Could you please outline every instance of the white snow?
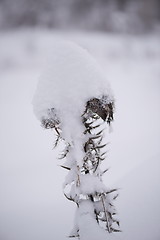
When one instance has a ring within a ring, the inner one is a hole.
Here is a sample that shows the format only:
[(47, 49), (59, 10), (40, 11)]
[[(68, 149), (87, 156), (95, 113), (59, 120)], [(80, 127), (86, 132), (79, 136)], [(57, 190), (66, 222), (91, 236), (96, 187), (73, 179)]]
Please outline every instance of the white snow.
[(94, 215), (94, 209), (91, 201), (87, 200), (89, 201), (85, 201), (81, 202), (80, 207), (78, 210), (78, 217), (77, 215), (79, 230), (80, 228), (79, 236), (80, 234), (80, 239), (85, 240), (97, 240), (97, 236), (99, 240), (103, 240), (106, 239), (107, 236), (105, 230), (104, 230), (98, 226)]
[[(122, 35), (102, 34), (97, 33), (93, 34), (48, 32), (39, 30), (25, 31), (1, 32), (0, 43), (0, 107), (1, 111), (0, 128), (0, 141), (1, 145), (0, 152), (0, 185), (1, 194), (0, 199), (1, 203), (0, 210), (0, 239), (15, 240), (41, 240), (66, 239), (72, 227), (74, 214), (73, 203), (64, 198), (61, 188), (67, 171), (58, 167), (63, 163), (57, 160), (57, 151), (51, 149), (55, 134), (51, 131), (43, 131), (35, 118), (33, 114), (31, 102), (37, 83), (38, 76), (42, 68), (41, 59), (50, 52), (54, 39), (61, 39), (68, 38), (78, 42), (96, 56), (106, 70), (107, 77), (111, 83), (116, 100), (116, 106), (115, 119), (110, 141), (108, 157), (104, 164), (105, 168), (111, 167), (104, 178), (105, 184), (109, 186), (114, 183), (116, 187), (122, 188), (115, 204), (118, 211), (122, 232), (111, 236), (116, 239), (127, 240), (156, 240), (160, 239), (159, 225), (160, 221), (160, 207), (159, 203), (160, 195), (160, 164), (159, 160), (160, 154), (159, 148), (160, 136), (160, 116), (159, 112), (160, 106), (160, 84), (159, 80), (160, 72), (160, 52), (159, 35), (131, 36)], [(108, 134), (105, 138), (108, 142)]]
[(80, 186), (80, 190), (81, 194), (87, 195), (86, 194), (98, 193), (102, 193), (107, 191), (107, 188), (106, 187), (99, 178), (93, 175), (87, 174), (85, 175), (81, 175), (80, 180), (81, 184)]
[(109, 240), (118, 239), (116, 235), (112, 233), (113, 234), (108, 234), (104, 229), (98, 226), (95, 218), (94, 209), (91, 201), (87, 200), (89, 201), (82, 201), (80, 205), (80, 209), (79, 207), (76, 214), (76, 223), (79, 227), (80, 231), (79, 233), (80, 237), (81, 240), (103, 240), (107, 239)]
[(108, 95), (108, 101), (112, 101), (113, 97), (111, 93), (104, 73), (94, 58), (90, 55), (88, 51), (74, 43), (65, 41), (67, 42), (53, 42), (53, 46), (51, 52), (51, 56), (49, 59), (45, 69), (40, 78), (39, 81), (37, 90), (33, 100), (34, 111), (36, 115), (40, 121), (43, 117), (47, 117), (47, 110), (52, 108), (56, 109), (57, 114), (61, 121), (62, 133), (65, 139), (70, 143), (76, 138), (79, 140), (82, 138), (83, 128), (81, 121), (81, 116), (85, 109), (85, 105), (88, 100), (94, 97), (100, 97), (103, 95)]

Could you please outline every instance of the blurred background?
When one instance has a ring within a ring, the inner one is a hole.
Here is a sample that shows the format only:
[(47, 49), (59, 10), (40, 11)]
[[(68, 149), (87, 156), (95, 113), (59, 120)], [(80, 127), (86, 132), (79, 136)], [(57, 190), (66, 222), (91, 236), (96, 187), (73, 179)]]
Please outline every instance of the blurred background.
[(52, 47), (55, 40), (71, 40), (85, 48), (93, 55), (104, 70), (113, 90), (115, 97), (115, 120), (112, 125), (112, 129), (106, 129), (106, 139), (108, 150), (107, 158), (102, 167), (110, 168), (103, 180), (107, 187), (114, 188), (119, 188), (120, 195), (115, 203), (119, 216), (122, 232), (111, 236), (118, 240), (160, 240), (160, 152), (159, 148), (160, 138), (160, 9), (160, 0), (0, 0), (0, 240), (50, 240), (57, 239), (66, 240), (73, 226), (75, 206), (63, 196), (62, 187), (67, 172), (58, 166), (63, 164), (58, 158), (59, 152), (63, 148), (63, 144), (56, 150), (52, 150), (55, 139), (53, 131), (43, 130), (34, 115), (32, 107), (32, 100), (38, 80), (43, 68), (45, 60), (52, 52)]
[(160, 0), (34, 0), (0, 0), (0, 29), (7, 29), (23, 27), (42, 27), (56, 29), (94, 30), (101, 31), (118, 32), (141, 33), (152, 31), (159, 29), (160, 17)]

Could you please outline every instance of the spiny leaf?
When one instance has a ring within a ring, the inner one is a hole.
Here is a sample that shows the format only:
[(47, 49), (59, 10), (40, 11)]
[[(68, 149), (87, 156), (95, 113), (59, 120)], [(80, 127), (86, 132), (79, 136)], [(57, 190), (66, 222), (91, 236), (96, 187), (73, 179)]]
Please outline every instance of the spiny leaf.
[(75, 238), (80, 236), (78, 234), (76, 235), (67, 236), (70, 238)]
[(108, 171), (109, 169), (110, 168), (106, 169), (101, 173), (102, 175)]
[(97, 129), (96, 128), (100, 127), (100, 124), (90, 127), (93, 129)]
[(118, 194), (114, 196), (113, 199), (114, 200), (116, 200), (119, 195), (120, 194)]
[(57, 135), (56, 138), (53, 148), (56, 148), (60, 140), (60, 135)]
[(108, 204), (112, 207), (114, 207), (114, 205), (110, 203)]
[(101, 135), (99, 134), (103, 133), (104, 129), (102, 130), (97, 133), (95, 134), (97, 135)]
[(66, 196), (68, 195), (64, 193), (64, 196), (69, 200), (74, 202), (74, 199), (73, 198)]
[(119, 189), (113, 189), (107, 192), (105, 192), (105, 194), (109, 194), (118, 190)]
[(114, 232), (123, 232), (120, 230), (116, 229), (112, 227), (111, 230)]
[(120, 225), (119, 221), (114, 221), (116, 222), (119, 227)]
[(102, 145), (96, 146), (96, 148), (100, 149), (106, 146), (108, 144), (104, 144)]
[(101, 158), (103, 156), (108, 152), (105, 152), (101, 154)]
[(59, 156), (59, 159), (62, 159), (66, 157), (69, 151), (70, 147), (70, 145), (68, 145), (65, 149), (61, 156)]
[(70, 170), (72, 169), (63, 165), (61, 165), (59, 166), (65, 169)]
[(98, 142), (98, 144), (102, 144), (101, 143), (103, 139), (103, 138), (102, 136)]
[(57, 134), (60, 136), (59, 130), (58, 127), (55, 126), (54, 128)]
[(97, 135), (96, 133), (96, 136), (93, 136), (89, 138), (93, 140), (96, 139), (97, 139), (101, 137), (101, 135)]
[(62, 154), (62, 155), (58, 157), (60, 160), (66, 157), (68, 152), (68, 151)]

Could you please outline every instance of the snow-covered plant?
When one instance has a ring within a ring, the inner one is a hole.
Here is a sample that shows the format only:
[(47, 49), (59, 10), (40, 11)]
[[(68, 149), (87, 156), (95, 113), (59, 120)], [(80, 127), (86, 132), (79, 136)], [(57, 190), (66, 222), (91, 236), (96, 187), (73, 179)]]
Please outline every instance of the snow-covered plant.
[(77, 237), (82, 240), (106, 239), (106, 232), (110, 233), (119, 231), (119, 221), (115, 218), (116, 213), (114, 202), (118, 195), (115, 189), (110, 189), (105, 186), (102, 181), (102, 176), (107, 170), (100, 170), (101, 163), (105, 160), (106, 152), (106, 144), (104, 141), (104, 135), (105, 125), (110, 124), (113, 119), (114, 105), (114, 99), (102, 71), (94, 59), (90, 56), (88, 52), (75, 44), (66, 42), (55, 44), (53, 51), (53, 57), (40, 79), (36, 93), (33, 102), (35, 113), (40, 120), (44, 128), (49, 129), (54, 129), (56, 135), (55, 148), (60, 141), (65, 142), (65, 147), (61, 157), (65, 159), (65, 163), (60, 166), (68, 171), (64, 184), (64, 194), (67, 199), (76, 203), (77, 208), (74, 227), (69, 237)]

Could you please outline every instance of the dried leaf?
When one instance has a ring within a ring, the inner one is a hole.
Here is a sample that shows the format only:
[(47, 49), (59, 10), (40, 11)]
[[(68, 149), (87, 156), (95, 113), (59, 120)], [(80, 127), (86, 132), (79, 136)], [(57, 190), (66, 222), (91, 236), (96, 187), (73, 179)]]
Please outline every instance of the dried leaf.
[(70, 170), (72, 169), (63, 165), (61, 165), (59, 166), (65, 169)]
[(109, 194), (118, 190), (119, 189), (113, 189), (107, 192), (105, 192), (105, 194)]

